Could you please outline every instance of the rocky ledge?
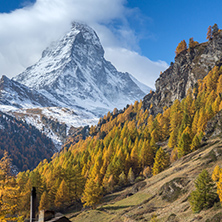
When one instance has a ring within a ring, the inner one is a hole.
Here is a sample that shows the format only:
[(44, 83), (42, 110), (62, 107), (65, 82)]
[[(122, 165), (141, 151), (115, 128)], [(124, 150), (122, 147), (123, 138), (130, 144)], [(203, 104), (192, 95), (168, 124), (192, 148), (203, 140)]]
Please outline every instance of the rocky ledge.
[(149, 94), (144, 97), (143, 102), (143, 108), (150, 110), (151, 115), (155, 115), (158, 113), (163, 111), (163, 107), (165, 106), (169, 107), (176, 99), (181, 100), (185, 97), (187, 92), (189, 88), (193, 88), (199, 79), (203, 79), (214, 66), (221, 63), (222, 57), (222, 32), (218, 32), (214, 37), (207, 42), (203, 43), (197, 45), (193, 48), (182, 51), (179, 55), (175, 57), (175, 62), (171, 64), (169, 68), (164, 72), (160, 76), (156, 81), (155, 85), (156, 87), (156, 91)]

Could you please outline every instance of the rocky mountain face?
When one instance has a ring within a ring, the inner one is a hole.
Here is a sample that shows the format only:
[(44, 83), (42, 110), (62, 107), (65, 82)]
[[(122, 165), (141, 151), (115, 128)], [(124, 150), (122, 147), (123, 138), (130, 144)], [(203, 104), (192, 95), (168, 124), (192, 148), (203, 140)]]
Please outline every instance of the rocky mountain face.
[(91, 28), (86, 25), (77, 23), (73, 23), (71, 31), (58, 41), (54, 43), (42, 53), (42, 58), (34, 65), (28, 68), (22, 73), (15, 77), (14, 80), (40, 92), (51, 100), (56, 102), (58, 106), (79, 109), (79, 108), (91, 111), (96, 115), (103, 115), (109, 110), (116, 108), (123, 108), (128, 103), (132, 103), (136, 100), (143, 98), (149, 90), (147, 86), (147, 91), (143, 92), (136, 82), (131, 77), (128, 73), (124, 73), (118, 72), (114, 66), (104, 58), (104, 51), (97, 35)]
[(218, 32), (214, 37), (207, 42), (200, 44), (189, 50), (185, 50), (175, 57), (175, 62), (164, 72), (160, 76), (156, 81), (155, 85), (156, 87), (156, 91), (149, 94), (144, 97), (143, 101), (143, 105), (144, 109), (150, 109), (151, 114), (155, 115), (158, 113), (163, 111), (163, 107), (165, 106), (169, 107), (176, 99), (181, 100), (185, 97), (187, 92), (190, 87), (193, 88), (197, 82), (198, 79), (203, 79), (213, 67), (217, 64), (221, 63), (222, 55), (222, 32)]

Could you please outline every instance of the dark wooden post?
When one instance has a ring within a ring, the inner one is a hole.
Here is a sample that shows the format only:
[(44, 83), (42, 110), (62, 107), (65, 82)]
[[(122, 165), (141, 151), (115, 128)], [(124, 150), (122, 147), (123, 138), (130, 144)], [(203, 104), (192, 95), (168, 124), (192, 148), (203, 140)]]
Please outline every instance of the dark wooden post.
[(36, 207), (36, 188), (34, 187), (32, 187), (31, 193), (30, 208), (30, 222), (34, 222), (35, 221), (35, 217), (36, 211), (35, 213)]

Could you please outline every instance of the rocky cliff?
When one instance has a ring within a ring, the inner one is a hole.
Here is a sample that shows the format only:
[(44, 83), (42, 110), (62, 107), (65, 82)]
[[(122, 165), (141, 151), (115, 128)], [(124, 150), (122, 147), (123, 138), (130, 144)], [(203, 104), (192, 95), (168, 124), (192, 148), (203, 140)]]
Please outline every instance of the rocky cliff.
[(144, 109), (149, 109), (151, 114), (155, 115), (160, 112), (162, 112), (163, 107), (165, 106), (169, 107), (176, 99), (181, 100), (186, 96), (187, 91), (190, 87), (193, 88), (197, 82), (198, 79), (203, 79), (208, 73), (215, 65), (220, 63), (222, 58), (222, 32), (218, 32), (214, 37), (207, 42), (198, 45), (191, 49), (182, 51), (179, 55), (175, 57), (175, 62), (171, 64), (169, 68), (164, 72), (160, 76), (156, 81), (155, 85), (156, 87), (156, 91), (149, 94), (144, 97), (143, 101), (143, 105)]

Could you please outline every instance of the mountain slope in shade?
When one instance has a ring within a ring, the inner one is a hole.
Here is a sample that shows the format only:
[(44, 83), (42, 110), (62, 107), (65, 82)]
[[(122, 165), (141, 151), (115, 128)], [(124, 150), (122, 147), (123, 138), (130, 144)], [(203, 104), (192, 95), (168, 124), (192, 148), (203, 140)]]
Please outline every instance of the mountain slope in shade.
[(7, 105), (19, 108), (29, 107), (35, 107), (39, 106), (41, 107), (56, 106), (56, 103), (55, 103), (51, 101), (43, 95), (35, 90), (33, 90), (24, 85), (10, 79), (3, 75), (0, 80), (0, 104), (3, 105)]
[(12, 162), (14, 166), (14, 173), (24, 170), (33, 169), (44, 159), (50, 159), (53, 154), (57, 151), (51, 139), (50, 139), (34, 127), (7, 114), (0, 111), (0, 159), (3, 157), (4, 151), (7, 151), (12, 159)]
[(119, 108), (123, 108), (127, 104), (143, 98), (151, 88), (147, 87), (141, 89), (137, 81), (136, 81), (127, 73), (118, 72), (114, 66), (104, 58), (104, 51), (97, 35), (91, 28), (86, 25), (77, 23), (73, 23), (71, 31), (58, 41), (54, 43), (42, 53), (42, 58), (34, 65), (26, 69), (25, 71), (13, 79), (27, 86), (40, 92), (51, 100), (56, 102), (60, 107), (79, 108), (87, 109), (97, 115), (102, 115), (116, 107)]

